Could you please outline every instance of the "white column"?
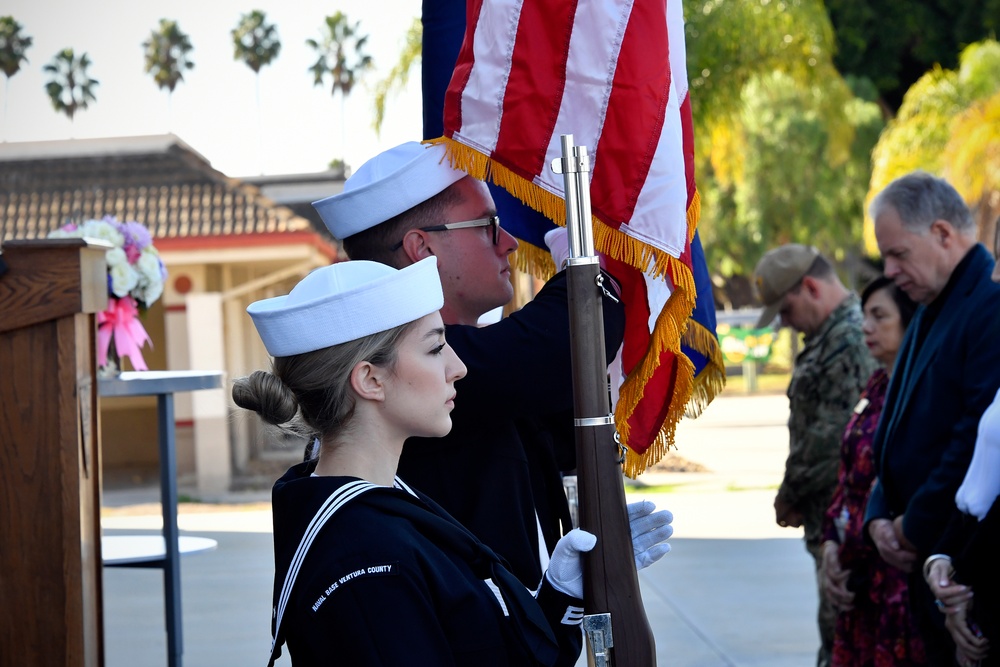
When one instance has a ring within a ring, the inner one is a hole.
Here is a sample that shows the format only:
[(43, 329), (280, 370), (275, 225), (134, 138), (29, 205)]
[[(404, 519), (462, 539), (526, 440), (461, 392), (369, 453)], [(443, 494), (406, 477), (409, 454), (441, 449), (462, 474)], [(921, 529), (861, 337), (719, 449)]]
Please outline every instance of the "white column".
[[(167, 370), (191, 370), (189, 355), (190, 342), (187, 325), (186, 298), (188, 293), (204, 291), (206, 282), (205, 265), (178, 264), (168, 266), (169, 273), (162, 299), (165, 311), (164, 318)], [(194, 460), (192, 399), (196, 395), (190, 392), (183, 392), (175, 395), (175, 417), (178, 481), (186, 486), (196, 469)], [(178, 291), (175, 287), (177, 283), (185, 283), (185, 291)]]
[[(219, 494), (229, 490), (231, 481), (231, 457), (227, 416), (228, 408), (226, 393), (230, 389), (228, 377), (222, 389), (197, 391), (192, 397), (192, 415), (194, 423), (194, 452), (196, 481), (199, 494)], [(193, 370), (222, 370), (226, 369), (222, 298), (220, 293), (189, 293), (186, 299), (187, 331), (189, 366)]]

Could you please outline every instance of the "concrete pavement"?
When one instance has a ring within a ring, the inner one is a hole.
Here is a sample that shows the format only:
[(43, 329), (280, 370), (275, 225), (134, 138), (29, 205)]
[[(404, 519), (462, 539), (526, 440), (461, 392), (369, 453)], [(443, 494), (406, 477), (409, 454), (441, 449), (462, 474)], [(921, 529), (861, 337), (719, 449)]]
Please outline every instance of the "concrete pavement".
[[(685, 420), (678, 428), (679, 456), (709, 468), (707, 473), (648, 473), (627, 488), (630, 499), (649, 498), (675, 513), (673, 552), (640, 574), (644, 604), (656, 638), (658, 665), (677, 667), (787, 667), (812, 665), (819, 641), (815, 623), (816, 594), (811, 560), (803, 548), (800, 530), (781, 529), (774, 524), (772, 503), (787, 451), (787, 400), (782, 396), (720, 397), (699, 420)], [(191, 667), (265, 665), (269, 648), (270, 601), (273, 572), (270, 510), (264, 494), (240, 494), (221, 499), (228, 504), (183, 504), (178, 518), (182, 534), (212, 537), (220, 543), (216, 551), (184, 557), (181, 566), (185, 664)], [(165, 665), (165, 637), (163, 627), (162, 575), (159, 570), (105, 569), (104, 578), (107, 667), (127, 667)], [(157, 532), (159, 521), (154, 489), (106, 489), (103, 525), (106, 534)]]

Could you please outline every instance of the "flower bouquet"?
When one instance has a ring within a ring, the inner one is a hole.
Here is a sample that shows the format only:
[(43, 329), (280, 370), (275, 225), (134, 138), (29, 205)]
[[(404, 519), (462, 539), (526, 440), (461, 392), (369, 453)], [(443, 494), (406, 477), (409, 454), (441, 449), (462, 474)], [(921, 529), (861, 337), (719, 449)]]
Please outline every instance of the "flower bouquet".
[(120, 357), (127, 356), (136, 370), (148, 370), (140, 350), (143, 345), (152, 342), (138, 318), (139, 314), (143, 312), (161, 296), (167, 274), (148, 230), (140, 223), (134, 221), (120, 222), (114, 217), (106, 216), (99, 220), (88, 220), (80, 224), (70, 223), (49, 234), (49, 238), (96, 238), (110, 242), (114, 247), (106, 255), (109, 308), (98, 315), (98, 364), (105, 375), (114, 375), (121, 371)]

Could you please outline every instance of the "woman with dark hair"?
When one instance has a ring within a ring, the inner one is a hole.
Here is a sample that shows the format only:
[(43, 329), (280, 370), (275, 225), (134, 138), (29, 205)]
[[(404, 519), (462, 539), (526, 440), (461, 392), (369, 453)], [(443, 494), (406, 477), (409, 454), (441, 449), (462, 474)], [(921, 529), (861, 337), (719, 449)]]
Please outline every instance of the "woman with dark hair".
[(836, 492), (824, 518), (822, 577), (825, 592), (838, 611), (831, 665), (846, 667), (924, 665), (924, 650), (910, 611), (906, 574), (885, 563), (864, 537), (865, 507), (875, 475), (872, 442), (897, 354), (905, 332), (917, 305), (889, 279), (882, 276), (873, 281), (862, 293), (863, 331), (870, 352), (882, 365), (869, 379), (842, 438), (840, 467)]
[[(273, 362), (273, 372), (258, 371), (235, 382), (232, 395), (237, 405), (257, 412), (264, 420), (319, 440), (319, 457), (292, 467), (274, 486), (272, 499), (275, 551), (272, 664), (286, 643), (294, 666), (318, 665), (573, 665), (579, 653), (582, 587), (581, 552), (592, 549), (597, 537), (579, 529), (567, 533), (557, 544), (535, 595), (506, 570), (504, 561), (430, 499), (394, 476), (404, 441), (411, 436), (440, 437), (450, 431), (457, 383), (467, 369), (447, 343), (440, 313), (443, 297), (435, 257), (398, 270), (375, 262), (351, 261), (324, 267), (308, 275), (287, 295), (255, 302), (247, 309)], [(643, 501), (628, 507), (637, 567), (647, 566), (667, 553), (671, 514)]]

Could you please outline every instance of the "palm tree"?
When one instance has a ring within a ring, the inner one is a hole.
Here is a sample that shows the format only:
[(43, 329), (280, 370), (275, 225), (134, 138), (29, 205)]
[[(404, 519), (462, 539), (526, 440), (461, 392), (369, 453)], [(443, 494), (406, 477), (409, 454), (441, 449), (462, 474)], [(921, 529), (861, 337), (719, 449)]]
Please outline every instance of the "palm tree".
[(278, 56), (281, 46), (275, 25), (266, 22), (266, 14), (257, 9), (247, 14), (242, 15), (239, 23), (231, 32), (234, 45), (234, 59), (243, 61), (255, 74), (259, 74), (261, 68), (269, 64)]
[(258, 128), (258, 158), (263, 174), (263, 161), (261, 143), (262, 128), (260, 98), (260, 68), (269, 64), (278, 56), (281, 46), (275, 25), (266, 23), (266, 15), (257, 9), (250, 13), (242, 15), (237, 27), (231, 31), (234, 47), (234, 59), (243, 61), (255, 74), (255, 82)]
[(7, 101), (9, 97), (9, 79), (20, 70), (22, 61), (28, 62), (24, 52), (32, 45), (32, 38), (21, 34), (22, 26), (10, 16), (2, 16), (0, 20), (0, 69), (5, 73), (4, 118), (4, 125), (6, 129), (7, 111)]
[(398, 61), (386, 78), (376, 84), (375, 101), (375, 115), (373, 121), (373, 126), (378, 135), (384, 120), (386, 102), (388, 95), (392, 90), (404, 87), (408, 82), (410, 71), (415, 63), (420, 61), (422, 54), (422, 22), (419, 17), (414, 19), (406, 35), (406, 41)]
[(100, 83), (88, 76), (87, 70), (91, 62), (86, 52), (77, 59), (72, 48), (66, 48), (59, 52), (50, 63), (44, 66), (43, 70), (53, 76), (46, 84), (46, 90), (56, 111), (66, 113), (72, 122), (78, 110), (88, 108), (89, 102), (96, 101), (93, 90)]
[(314, 74), (314, 86), (322, 85), (327, 74), (332, 77), (331, 94), (335, 97), (340, 92), (341, 110), (341, 151), (346, 147), (346, 120), (344, 110), (345, 101), (364, 72), (372, 68), (373, 62), (371, 56), (363, 52), (369, 35), (359, 35), (360, 22), (350, 23), (344, 12), (339, 11), (325, 18), (325, 27), (321, 41), (307, 39), (305, 43), (317, 52), (317, 60), (309, 70)]
[(194, 65), (189, 56), (192, 48), (188, 35), (180, 30), (176, 21), (161, 18), (159, 28), (151, 32), (149, 39), (142, 44), (145, 51), (145, 71), (153, 75), (154, 80), (158, 87), (168, 91), (168, 119), (172, 95), (178, 83), (183, 80), (183, 71), (193, 69)]

